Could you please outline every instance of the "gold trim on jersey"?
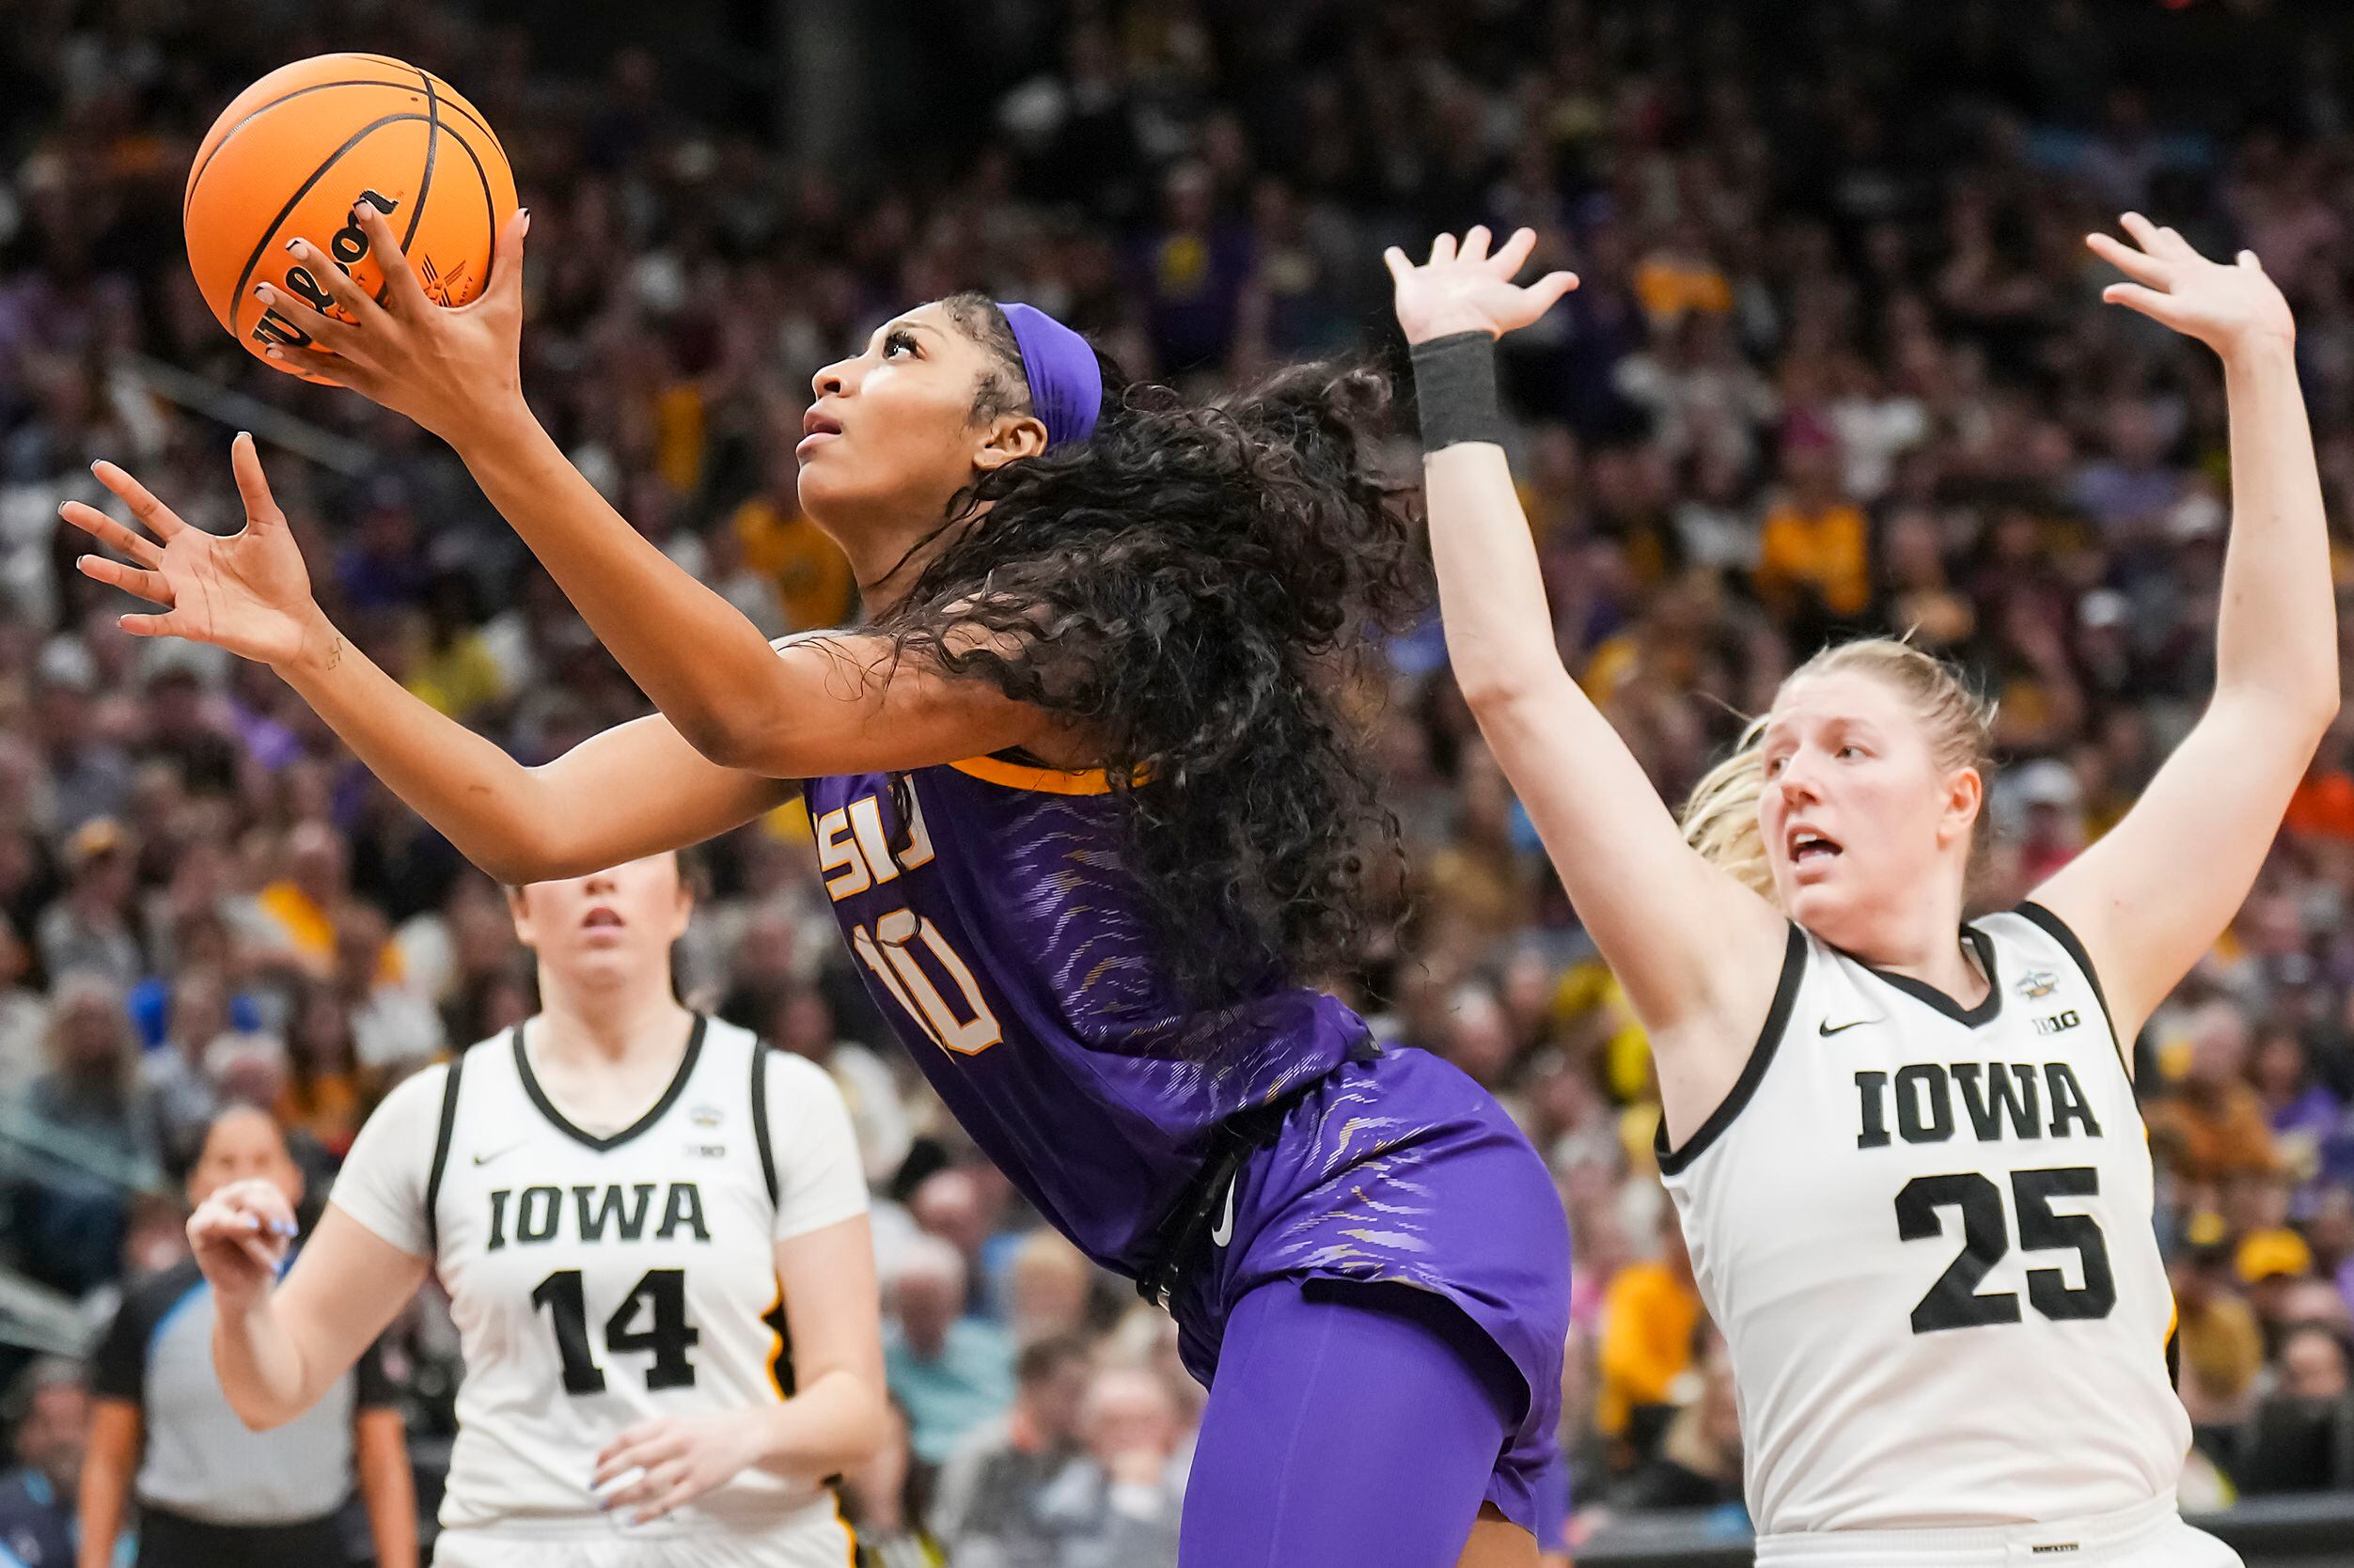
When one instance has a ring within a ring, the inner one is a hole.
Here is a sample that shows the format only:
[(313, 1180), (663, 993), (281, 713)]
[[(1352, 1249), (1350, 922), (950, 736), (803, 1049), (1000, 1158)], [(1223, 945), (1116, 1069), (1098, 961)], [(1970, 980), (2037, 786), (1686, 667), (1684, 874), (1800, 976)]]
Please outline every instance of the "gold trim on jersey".
[(961, 773), (1002, 787), (1075, 796), (1099, 795), (1110, 792), (1107, 775), (1105, 769), (1061, 770), (1009, 761), (1000, 758), (982, 756), (951, 762), (947, 765)]

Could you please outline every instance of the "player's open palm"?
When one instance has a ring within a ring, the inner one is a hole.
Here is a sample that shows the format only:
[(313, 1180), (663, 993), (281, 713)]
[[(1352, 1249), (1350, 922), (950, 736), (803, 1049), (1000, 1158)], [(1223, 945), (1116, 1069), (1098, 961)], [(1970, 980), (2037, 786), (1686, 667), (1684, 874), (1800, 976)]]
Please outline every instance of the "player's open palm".
[(86, 555), (78, 561), (83, 573), (161, 606), (163, 613), (124, 616), (123, 630), (141, 636), (172, 635), (220, 646), (247, 658), (272, 665), (290, 663), (301, 653), (306, 638), (321, 624), (301, 552), (268, 488), (251, 435), (240, 433), (232, 447), (232, 465), (248, 517), (241, 532), (222, 538), (189, 525), (127, 472), (108, 462), (93, 465), (97, 478), (124, 501), (146, 533), (126, 526), (88, 505), (71, 501), (59, 509), (64, 519), (97, 539), (130, 563)]
[(1577, 284), (1573, 273), (1554, 272), (1527, 286), (1513, 281), (1533, 253), (1537, 236), (1530, 228), (1517, 229), (1493, 255), (1489, 255), (1490, 233), (1484, 227), (1473, 227), (1459, 243), (1452, 233), (1437, 236), (1427, 261), (1417, 266), (1396, 246), (1383, 256), (1395, 282), (1395, 309), (1409, 344), (1467, 331), (1483, 331), (1499, 337), (1534, 322)]
[(198, 1205), (188, 1222), (187, 1233), (196, 1261), (213, 1290), (221, 1310), (235, 1313), (251, 1307), (272, 1287), (296, 1228), (292, 1208), (282, 1191), (267, 1180), (246, 1179), (223, 1185)]
[(2252, 251), (2241, 251), (2233, 264), (2218, 263), (2202, 256), (2172, 227), (2159, 227), (2137, 212), (2124, 213), (2119, 224), (2136, 243), (2131, 246), (2101, 232), (2087, 236), (2088, 246), (2133, 281), (2108, 285), (2102, 298), (2135, 310), (2207, 345), (2225, 357), (2267, 340), (2294, 343), (2294, 321), (2287, 303)]

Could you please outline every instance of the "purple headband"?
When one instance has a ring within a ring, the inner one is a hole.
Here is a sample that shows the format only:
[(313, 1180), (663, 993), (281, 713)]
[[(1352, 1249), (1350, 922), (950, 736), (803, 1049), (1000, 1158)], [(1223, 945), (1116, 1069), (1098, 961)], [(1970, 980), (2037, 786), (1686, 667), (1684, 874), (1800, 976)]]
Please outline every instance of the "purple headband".
[(1091, 346), (1077, 333), (1031, 305), (1002, 302), (999, 306), (1012, 332), (1021, 355), (1034, 410), (1046, 428), (1049, 447), (1088, 438), (1096, 427), (1104, 393), (1100, 364)]

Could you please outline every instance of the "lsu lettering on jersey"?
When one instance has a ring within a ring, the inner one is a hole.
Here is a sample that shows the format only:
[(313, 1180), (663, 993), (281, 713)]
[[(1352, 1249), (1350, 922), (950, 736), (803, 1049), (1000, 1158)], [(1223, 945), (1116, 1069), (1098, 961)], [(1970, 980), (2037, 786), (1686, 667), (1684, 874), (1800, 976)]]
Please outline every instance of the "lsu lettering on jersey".
[[(432, 1261), (450, 1300), (466, 1370), (456, 1403), (460, 1423), (440, 1517), (446, 1530), (511, 1534), (614, 1532), (589, 1490), (595, 1456), (620, 1431), (645, 1419), (739, 1409), (785, 1398), (794, 1386), (773, 1245), (864, 1212), (867, 1194), (840, 1092), (816, 1064), (763, 1046), (744, 1029), (698, 1015), (669, 1089), (633, 1126), (601, 1137), (573, 1124), (540, 1088), (524, 1043), (536, 1020), (402, 1082), (362, 1131), (334, 1189), (333, 1202), (390, 1244)], [(849, 1550), (829, 1493), (750, 1468), (635, 1536), (804, 1538), (811, 1549), (776, 1560), (841, 1563)]]
[(2174, 1304), (2152, 1226), (2153, 1175), (2145, 1135), (2095, 979), (2074, 935), (2049, 912), (2032, 904), (1976, 920), (1963, 932), (1991, 986), (1984, 1003), (1968, 1011), (1915, 980), (1876, 971), (1794, 927), (1770, 1015), (1737, 1086), (1681, 1150), (1661, 1152), (1661, 1174), (1677, 1205), (1702, 1296), (1729, 1342), (1744, 1431), (1747, 1500), (1759, 1533), (1994, 1526), (2102, 1515), (2172, 1495), (2190, 1434), (2164, 1364)]

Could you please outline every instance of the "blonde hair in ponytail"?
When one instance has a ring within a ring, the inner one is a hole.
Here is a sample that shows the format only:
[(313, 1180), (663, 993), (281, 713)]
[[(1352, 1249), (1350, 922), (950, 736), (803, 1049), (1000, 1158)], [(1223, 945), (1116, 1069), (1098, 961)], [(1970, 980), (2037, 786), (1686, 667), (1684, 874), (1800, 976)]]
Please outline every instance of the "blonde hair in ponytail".
[[(1808, 677), (1850, 670), (1881, 679), (1906, 698), (1927, 730), (1931, 748), (1939, 766), (1949, 771), (1968, 766), (1989, 777), (1994, 704), (1970, 690), (1954, 666), (1902, 639), (1875, 636), (1824, 648), (1783, 680), (1782, 690)], [(1762, 716), (1746, 725), (1734, 751), (1706, 774), (1694, 788), (1681, 817), (1687, 841), (1704, 857), (1770, 901), (1777, 899), (1769, 861), (1758, 821), (1758, 803), (1765, 780), (1761, 743), (1767, 719)]]

